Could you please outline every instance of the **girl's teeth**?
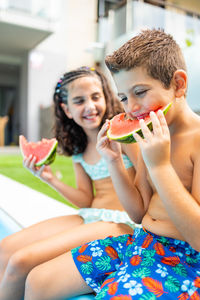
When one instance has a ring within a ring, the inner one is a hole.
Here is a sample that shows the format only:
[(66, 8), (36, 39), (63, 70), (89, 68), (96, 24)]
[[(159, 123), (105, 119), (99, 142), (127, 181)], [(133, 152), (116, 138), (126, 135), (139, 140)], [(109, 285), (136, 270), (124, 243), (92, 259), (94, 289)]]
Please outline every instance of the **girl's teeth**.
[(92, 119), (96, 116), (86, 116), (88, 117), (84, 117), (87, 119)]

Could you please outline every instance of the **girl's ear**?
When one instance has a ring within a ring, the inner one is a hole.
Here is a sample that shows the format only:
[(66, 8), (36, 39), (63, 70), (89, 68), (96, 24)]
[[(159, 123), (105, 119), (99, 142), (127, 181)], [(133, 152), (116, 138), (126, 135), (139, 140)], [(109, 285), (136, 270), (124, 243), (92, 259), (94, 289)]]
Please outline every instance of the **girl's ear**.
[(63, 103), (60, 103), (60, 105), (66, 115), (69, 119), (72, 119), (72, 116), (69, 110), (67, 105)]
[(186, 94), (187, 86), (187, 75), (185, 71), (180, 69), (181, 70), (176, 70), (173, 76), (173, 81), (175, 89), (175, 97), (178, 98), (179, 98), (185, 95)]

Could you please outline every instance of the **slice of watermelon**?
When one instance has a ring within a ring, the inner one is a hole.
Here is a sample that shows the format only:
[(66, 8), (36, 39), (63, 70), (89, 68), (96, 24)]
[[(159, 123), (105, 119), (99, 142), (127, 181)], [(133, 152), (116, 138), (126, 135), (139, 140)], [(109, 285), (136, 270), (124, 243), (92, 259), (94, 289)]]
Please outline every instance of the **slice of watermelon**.
[(24, 158), (30, 156), (31, 154), (36, 157), (35, 167), (36, 166), (48, 165), (51, 164), (55, 160), (56, 154), (56, 150), (58, 142), (55, 138), (50, 139), (46, 139), (44, 137), (42, 140), (35, 143), (33, 142), (28, 142), (26, 138), (22, 135), (20, 135), (19, 140), (20, 149), (22, 154)]
[[(112, 118), (110, 121), (110, 126), (107, 132), (107, 135), (109, 139), (117, 141), (123, 143), (135, 143), (136, 141), (132, 134), (135, 133), (135, 132), (141, 136), (143, 139), (143, 136), (139, 121), (138, 119), (134, 119), (134, 120), (127, 118), (125, 113), (120, 113)], [(152, 123), (150, 117), (151, 116), (145, 116), (144, 120), (149, 129), (152, 131)], [(160, 108), (163, 112), (165, 116), (172, 104), (172, 102), (162, 108)], [(154, 112), (157, 113), (158, 109)]]

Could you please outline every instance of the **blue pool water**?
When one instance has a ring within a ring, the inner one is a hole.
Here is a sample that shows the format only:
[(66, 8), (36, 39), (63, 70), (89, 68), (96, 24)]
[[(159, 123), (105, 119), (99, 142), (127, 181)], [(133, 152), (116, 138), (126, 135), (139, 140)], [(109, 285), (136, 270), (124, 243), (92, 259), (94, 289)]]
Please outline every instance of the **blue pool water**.
[[(0, 240), (1, 240), (5, 237), (15, 232), (16, 232), (23, 228), (22, 227), (4, 211), (0, 208)], [(90, 300), (94, 299), (94, 296), (92, 295), (81, 295), (83, 296), (74, 297), (69, 300)]]
[(12, 233), (19, 231), (22, 227), (14, 220), (1, 209), (0, 210), (0, 240), (9, 235)]

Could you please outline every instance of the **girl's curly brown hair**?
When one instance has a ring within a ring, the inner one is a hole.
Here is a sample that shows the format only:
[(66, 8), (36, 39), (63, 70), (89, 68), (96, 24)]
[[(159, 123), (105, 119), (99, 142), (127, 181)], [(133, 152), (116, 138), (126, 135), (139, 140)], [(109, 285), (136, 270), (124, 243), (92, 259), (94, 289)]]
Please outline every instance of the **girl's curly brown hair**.
[(73, 119), (69, 119), (64, 112), (60, 104), (63, 103), (67, 104), (68, 98), (68, 91), (67, 87), (69, 83), (81, 77), (86, 77), (91, 76), (96, 77), (100, 80), (102, 87), (106, 103), (106, 111), (101, 122), (100, 127), (102, 126), (106, 119), (111, 119), (115, 115), (122, 112), (123, 109), (120, 103), (110, 87), (108, 81), (102, 72), (93, 68), (86, 67), (82, 67), (66, 73), (61, 77), (56, 86), (53, 98), (54, 99), (55, 121), (55, 136), (58, 141), (59, 146), (63, 154), (70, 156), (84, 152), (86, 148), (88, 143), (87, 136), (84, 131)]

